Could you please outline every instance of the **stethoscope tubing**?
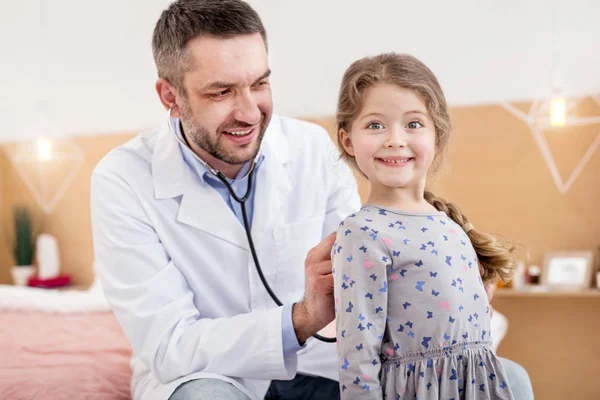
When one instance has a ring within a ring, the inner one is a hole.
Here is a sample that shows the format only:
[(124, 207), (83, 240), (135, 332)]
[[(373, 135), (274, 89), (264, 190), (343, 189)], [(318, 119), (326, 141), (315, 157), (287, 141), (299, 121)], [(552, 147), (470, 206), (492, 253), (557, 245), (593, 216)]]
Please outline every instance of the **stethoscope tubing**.
[[(182, 145), (189, 149), (194, 157), (216, 177), (223, 182), (232, 196), (241, 206), (244, 226), (252, 257), (259, 276), (264, 287), (274, 302), (279, 306), (283, 305), (266, 280), (259, 262), (253, 239), (245, 205), (249, 197), (251, 192), (256, 163), (256, 157), (252, 162), (251, 168), (247, 174), (248, 178), (248, 183), (246, 192), (244, 196), (240, 198), (235, 192), (225, 176), (219, 171), (213, 168), (203, 160), (190, 148), (189, 144), (177, 135), (172, 125), (171, 118), (172, 106), (167, 113), (168, 125), (171, 132)], [(330, 343), (335, 343), (337, 338), (332, 338), (324, 337), (318, 334), (314, 334), (313, 337), (323, 342)]]

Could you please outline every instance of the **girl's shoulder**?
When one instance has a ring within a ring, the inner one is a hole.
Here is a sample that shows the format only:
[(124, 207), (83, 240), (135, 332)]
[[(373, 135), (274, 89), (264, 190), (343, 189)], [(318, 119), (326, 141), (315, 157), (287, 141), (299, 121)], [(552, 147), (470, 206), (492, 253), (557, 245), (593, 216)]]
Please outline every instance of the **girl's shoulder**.
[(347, 216), (342, 222), (338, 230), (338, 238), (340, 235), (347, 236), (354, 236), (354, 240), (362, 237), (366, 240), (372, 241), (376, 237), (381, 235), (388, 231), (390, 223), (390, 217), (379, 212), (378, 207), (368, 205), (362, 207), (360, 210)]
[(377, 223), (376, 220), (378, 220), (376, 207), (368, 205), (361, 207), (361, 209), (349, 215), (341, 222), (340, 226), (340, 230), (345, 227), (348, 228), (361, 228), (369, 225), (373, 225)]

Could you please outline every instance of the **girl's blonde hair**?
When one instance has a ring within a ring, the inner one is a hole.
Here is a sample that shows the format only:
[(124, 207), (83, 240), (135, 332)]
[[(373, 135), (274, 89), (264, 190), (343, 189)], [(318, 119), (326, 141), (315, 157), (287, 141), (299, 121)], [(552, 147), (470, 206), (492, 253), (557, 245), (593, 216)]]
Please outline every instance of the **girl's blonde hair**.
[[(423, 101), (434, 124), (435, 131), (436, 155), (432, 165), (433, 170), (437, 170), (441, 163), (444, 150), (449, 140), (452, 129), (450, 117), (444, 94), (436, 77), (426, 65), (414, 57), (406, 54), (387, 53), (376, 56), (363, 58), (353, 63), (344, 74), (340, 90), (336, 115), (337, 133), (337, 144), (343, 159), (356, 169), (361, 172), (354, 157), (346, 152), (340, 137), (341, 129), (350, 134), (353, 122), (360, 113), (364, 94), (367, 89), (378, 84), (386, 83), (414, 91)], [(444, 212), (465, 230), (473, 245), (482, 266), (482, 279), (485, 284), (492, 282), (499, 278), (506, 282), (510, 279), (515, 263), (512, 253), (516, 247), (509, 244), (504, 244), (491, 235), (479, 232), (473, 229), (467, 218), (457, 206), (435, 196), (431, 191), (425, 190), (424, 199), (438, 210)]]

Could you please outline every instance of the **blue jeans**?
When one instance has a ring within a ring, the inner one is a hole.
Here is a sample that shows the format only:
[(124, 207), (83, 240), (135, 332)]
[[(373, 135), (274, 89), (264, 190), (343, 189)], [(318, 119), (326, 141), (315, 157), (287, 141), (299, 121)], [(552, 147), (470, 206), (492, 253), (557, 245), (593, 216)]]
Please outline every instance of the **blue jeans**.
[[(299, 400), (304, 399), (309, 400), (329, 400), (339, 398), (339, 382), (319, 377), (313, 377), (297, 374), (294, 379), (285, 381), (272, 381), (264, 400)], [(216, 379), (197, 379), (181, 384), (170, 397), (169, 400), (250, 400), (249, 397), (227, 382)]]
[(507, 375), (509, 385), (512, 391), (515, 400), (534, 400), (533, 388), (528, 373), (522, 366), (511, 360), (499, 357)]
[[(319, 377), (311, 377), (298, 374), (294, 379), (286, 381), (272, 381), (264, 400), (327, 400), (339, 398), (339, 382)], [(246, 395), (229, 383), (215, 379), (196, 379), (180, 385), (170, 397), (169, 400), (250, 400)], [(500, 358), (507, 375), (511, 389), (516, 400), (534, 400), (530, 379), (525, 369), (515, 362), (506, 359)]]

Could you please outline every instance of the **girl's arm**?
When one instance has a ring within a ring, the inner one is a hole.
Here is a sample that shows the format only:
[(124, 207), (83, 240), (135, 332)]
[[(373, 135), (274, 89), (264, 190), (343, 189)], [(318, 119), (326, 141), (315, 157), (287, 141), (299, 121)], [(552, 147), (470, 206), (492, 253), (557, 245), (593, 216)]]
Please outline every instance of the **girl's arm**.
[(334, 274), (334, 292), (336, 308), (336, 332), (337, 340), (341, 399), (382, 399), (383, 395), (379, 377), (381, 368), (380, 352), (386, 326), (388, 293), (387, 288), (387, 268), (390, 263), (391, 257), (385, 245), (362, 218), (351, 216), (345, 220), (338, 230), (336, 243), (332, 251)]

